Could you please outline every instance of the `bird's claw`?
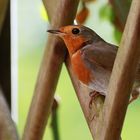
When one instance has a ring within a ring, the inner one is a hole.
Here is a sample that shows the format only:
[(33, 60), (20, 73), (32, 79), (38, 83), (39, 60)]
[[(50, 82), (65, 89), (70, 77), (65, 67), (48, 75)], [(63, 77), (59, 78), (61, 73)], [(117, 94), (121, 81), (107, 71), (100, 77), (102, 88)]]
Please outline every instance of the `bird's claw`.
[(92, 107), (92, 103), (94, 103), (94, 100), (101, 94), (99, 92), (95, 91), (91, 92), (90, 92), (89, 96), (91, 97), (89, 104), (89, 108), (91, 109)]

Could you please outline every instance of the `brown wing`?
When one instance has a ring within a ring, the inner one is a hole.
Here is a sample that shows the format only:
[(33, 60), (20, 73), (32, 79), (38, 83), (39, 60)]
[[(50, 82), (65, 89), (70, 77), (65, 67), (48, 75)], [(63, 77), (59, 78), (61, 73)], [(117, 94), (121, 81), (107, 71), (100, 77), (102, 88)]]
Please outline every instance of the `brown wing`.
[(112, 71), (113, 66), (117, 51), (118, 47), (116, 46), (103, 41), (98, 42), (94, 43), (93, 43), (82, 48), (82, 57), (85, 62), (88, 66), (88, 67), (92, 67), (92, 64), (96, 64), (95, 63), (99, 66), (105, 69), (106, 70)]

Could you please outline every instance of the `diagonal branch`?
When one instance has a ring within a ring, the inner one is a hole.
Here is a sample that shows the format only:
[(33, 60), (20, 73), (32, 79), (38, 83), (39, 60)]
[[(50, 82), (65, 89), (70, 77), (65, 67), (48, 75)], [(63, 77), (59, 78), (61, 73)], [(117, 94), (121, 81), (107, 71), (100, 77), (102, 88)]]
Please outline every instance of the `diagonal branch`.
[[(50, 112), (53, 101), (53, 98), (56, 87), (61, 69), (62, 63), (64, 60), (65, 55), (66, 51), (64, 47), (64, 43), (60, 40), (57, 38), (53, 36), (49, 36), (44, 55), (40, 69), (35, 89), (34, 94), (31, 105), (29, 114), (28, 115), (27, 121), (23, 137), (24, 140), (40, 140), (42, 139), (45, 128)], [(48, 12), (51, 13), (52, 11), (52, 15), (51, 24), (53, 28), (55, 28), (69, 24), (72, 24), (75, 16), (79, 0), (45, 0), (43, 1), (46, 7), (46, 9), (50, 9), (52, 8), (47, 7), (51, 5), (56, 8), (55, 9), (55, 10)], [(54, 3), (51, 1), (55, 1), (55, 5), (52, 5)]]
[(103, 135), (99, 135), (98, 140), (118, 140), (120, 135), (124, 119), (126, 112), (130, 94), (132, 87), (136, 71), (136, 68), (139, 60), (140, 54), (140, 26), (140, 1), (138, 0), (133, 0), (132, 3), (130, 10), (125, 28), (120, 46), (120, 47), (118, 51), (113, 70), (109, 85), (108, 94), (106, 98), (104, 107), (103, 112), (104, 118), (98, 129), (102, 134)]
[[(101, 109), (102, 110), (104, 102), (104, 97), (102, 96), (98, 97), (94, 102), (93, 107), (92, 105), (92, 109), (89, 108), (90, 97), (89, 94), (91, 91), (86, 87), (81, 84), (76, 78), (73, 72), (71, 64), (69, 58), (67, 58), (65, 63), (66, 63), (67, 68), (71, 79), (75, 90), (81, 106), (83, 112), (86, 120), (88, 124), (90, 131), (92, 135), (93, 139), (97, 139), (96, 138), (98, 134), (97, 127), (99, 121), (100, 123), (99, 117)], [(94, 116), (95, 116), (97, 117), (93, 119)]]

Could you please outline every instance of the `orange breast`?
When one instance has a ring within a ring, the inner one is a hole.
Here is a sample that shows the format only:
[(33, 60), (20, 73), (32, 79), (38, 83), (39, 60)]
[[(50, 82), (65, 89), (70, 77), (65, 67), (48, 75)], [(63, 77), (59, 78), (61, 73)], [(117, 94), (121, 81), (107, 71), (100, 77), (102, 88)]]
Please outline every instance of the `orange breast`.
[(80, 81), (87, 85), (91, 80), (91, 74), (89, 70), (85, 65), (81, 57), (80, 50), (78, 51), (72, 55), (71, 59), (72, 65), (73, 70), (74, 72), (77, 76)]

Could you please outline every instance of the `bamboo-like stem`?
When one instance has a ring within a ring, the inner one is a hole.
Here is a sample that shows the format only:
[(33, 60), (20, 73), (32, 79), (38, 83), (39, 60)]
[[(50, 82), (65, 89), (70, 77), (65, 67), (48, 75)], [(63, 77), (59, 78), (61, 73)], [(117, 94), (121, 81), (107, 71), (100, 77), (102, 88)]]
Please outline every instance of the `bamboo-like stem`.
[[(63, 60), (64, 61), (66, 50), (63, 46), (64, 46), (64, 43), (59, 39), (53, 36), (49, 36), (46, 48), (38, 77), (34, 93), (34, 97), (33, 97), (30, 109), (28, 116), (24, 133), (23, 138), (23, 140), (40, 140), (42, 139), (45, 128), (50, 112), (53, 101), (53, 98), (58, 79), (62, 64)], [(51, 24), (53, 28), (55, 28), (66, 25), (71, 24), (72, 24), (75, 16), (79, 0), (54, 0), (56, 4), (51, 6), (55, 6), (55, 10), (51, 11), (54, 13), (51, 15), (55, 15), (51, 20)], [(45, 0), (43, 1), (47, 10), (47, 5), (50, 5), (53, 3), (52, 0)]]
[(100, 133), (97, 139), (100, 140), (118, 140), (120, 135), (124, 119), (126, 112), (132, 86), (134, 79), (136, 71), (136, 68), (139, 60), (140, 54), (140, 26), (140, 1), (138, 0), (133, 0), (132, 3), (130, 10), (125, 28), (120, 46), (119, 50), (118, 51), (113, 70), (109, 85), (108, 92), (108, 93), (106, 97), (105, 103), (103, 111), (103, 115), (104, 117), (98, 128), (98, 130)]
[(8, 106), (4, 97), (3, 98), (3, 94), (1, 88), (0, 89), (0, 140), (18, 140), (18, 136), (14, 122), (12, 120)]

